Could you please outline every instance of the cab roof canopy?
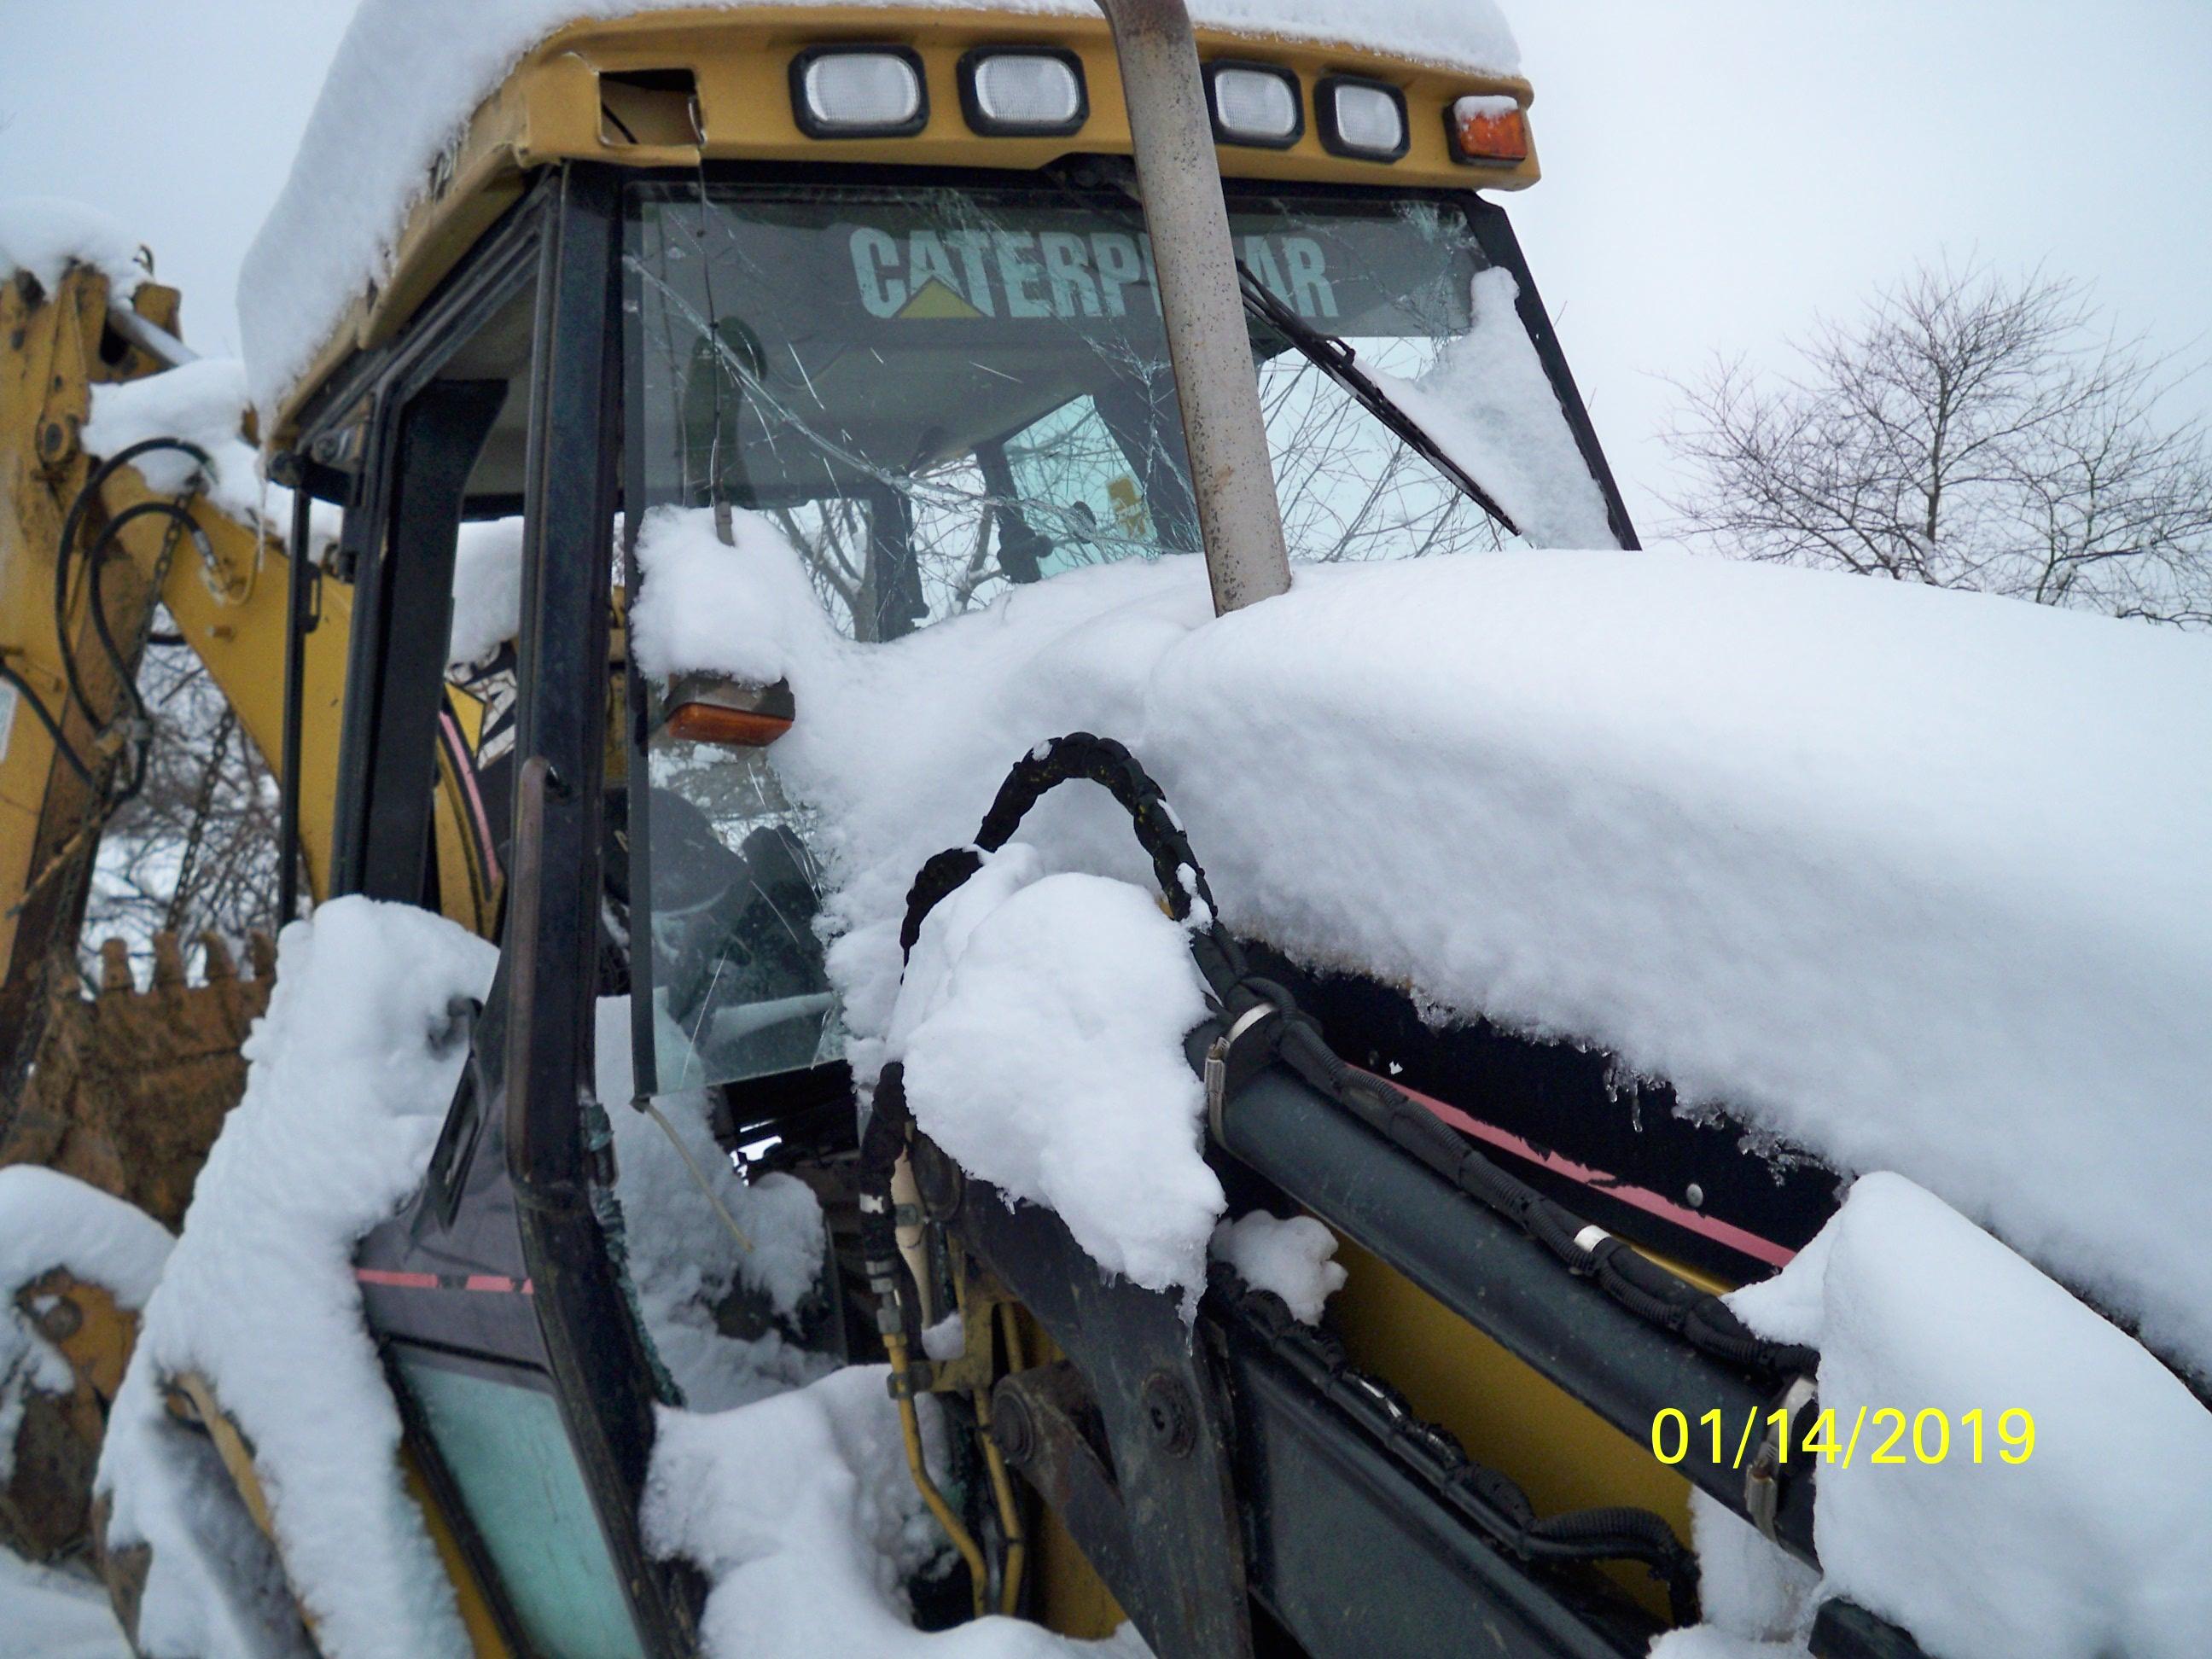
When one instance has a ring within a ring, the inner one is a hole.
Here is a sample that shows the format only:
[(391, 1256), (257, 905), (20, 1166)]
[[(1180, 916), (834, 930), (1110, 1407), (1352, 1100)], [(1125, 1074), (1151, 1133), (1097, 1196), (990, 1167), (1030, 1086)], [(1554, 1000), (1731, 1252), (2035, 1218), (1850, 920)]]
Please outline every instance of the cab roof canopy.
[[(245, 259), (239, 300), (249, 392), (267, 435), (289, 442), (295, 418), (338, 363), (388, 338), (526, 186), (531, 171), (566, 159), (675, 167), (720, 159), (1034, 168), (1066, 154), (1128, 154), (1131, 145), (1111, 36), (1092, 0), (1020, 0), (1012, 4), (758, 3), (725, 7), (640, 0), (364, 0), (338, 49), (285, 187)], [(1331, 73), (1363, 76), (1398, 88), (1407, 106), (1407, 153), (1389, 162), (1328, 154), (1309, 112), (1295, 144), (1280, 149), (1221, 145), (1224, 175), (1517, 189), (1538, 176), (1533, 148), (1517, 164), (1455, 162), (1445, 127), (1455, 100), (1471, 94), (1529, 102), (1511, 33), (1491, 0), (1191, 0), (1201, 58), (1266, 62), (1294, 72), (1310, 107), (1315, 82)], [(911, 136), (860, 139), (809, 137), (792, 107), (791, 60), (811, 46), (895, 43), (919, 55), (928, 90), (927, 124)], [(962, 54), (982, 46), (1048, 45), (1077, 55), (1088, 93), (1088, 116), (1074, 132), (1053, 137), (980, 136), (964, 118), (956, 77)]]

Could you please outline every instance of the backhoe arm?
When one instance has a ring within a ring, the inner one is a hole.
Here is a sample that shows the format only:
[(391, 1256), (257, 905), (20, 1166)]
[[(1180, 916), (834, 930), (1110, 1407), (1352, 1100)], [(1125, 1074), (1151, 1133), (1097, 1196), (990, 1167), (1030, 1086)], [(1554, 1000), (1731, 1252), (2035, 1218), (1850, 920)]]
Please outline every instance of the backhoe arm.
[[(100, 270), (77, 264), (49, 291), (26, 272), (0, 286), (0, 1027), (1, 1096), (14, 1097), (34, 1045), (50, 963), (67, 960), (81, 927), (100, 830), (140, 766), (144, 732), (131, 684), (156, 604), (166, 605), (184, 644), (201, 657), (246, 734), (276, 772), (282, 756), (289, 559), (279, 536), (232, 519), (197, 491), (181, 498), (155, 493), (135, 465), (123, 465), (89, 490), (100, 466), (82, 441), (96, 389), (167, 368), (150, 347), (176, 329), (176, 290), (142, 283), (127, 308), (111, 311), (111, 285)], [(304, 650), (301, 842), (311, 889), (319, 896), (327, 878), (350, 589), (320, 580), (319, 621)], [(182, 516), (149, 505), (174, 502)]]

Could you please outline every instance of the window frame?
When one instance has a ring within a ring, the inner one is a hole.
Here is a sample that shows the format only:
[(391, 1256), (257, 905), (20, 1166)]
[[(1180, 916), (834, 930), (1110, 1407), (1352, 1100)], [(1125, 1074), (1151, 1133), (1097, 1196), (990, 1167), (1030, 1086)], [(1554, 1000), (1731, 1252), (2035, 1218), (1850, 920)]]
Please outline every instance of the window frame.
[(398, 545), (391, 532), (406, 510), (409, 437), (442, 472), (455, 528), (469, 505), (450, 430), (408, 429), (440, 368), (506, 303), (534, 280), (517, 715), (515, 808), (498, 969), (485, 1003), (470, 1012), (470, 1058), (420, 1190), (401, 1214), (365, 1237), (355, 1258), (364, 1306), (423, 1476), (512, 1649), (523, 1656), (542, 1650), (530, 1639), (417, 1404), (400, 1383), (398, 1355), (550, 1394), (606, 1547), (612, 1583), (646, 1654), (690, 1650), (704, 1590), (695, 1571), (651, 1558), (639, 1522), (660, 1383), (593, 1203), (613, 1177), (592, 1085), (601, 842), (599, 784), (606, 701), (611, 545), (621, 439), (618, 168), (570, 162), (544, 174), (391, 343), (355, 361), (317, 404), (299, 447), (369, 410), (362, 465), (350, 488), (341, 573), (363, 578), (349, 653), (337, 806), (343, 856), (331, 890), (422, 904), (428, 838), (437, 708), (422, 719), (420, 835), (391, 780), (408, 760), (396, 732), (427, 655), (434, 697), (441, 695), (453, 561), (452, 537)]

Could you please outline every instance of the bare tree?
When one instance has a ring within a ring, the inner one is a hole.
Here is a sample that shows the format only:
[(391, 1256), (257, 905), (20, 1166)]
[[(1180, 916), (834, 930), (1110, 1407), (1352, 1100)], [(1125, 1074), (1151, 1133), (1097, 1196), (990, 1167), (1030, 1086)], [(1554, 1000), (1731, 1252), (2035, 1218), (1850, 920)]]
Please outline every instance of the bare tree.
[(203, 664), (191, 652), (171, 647), (149, 650), (140, 670), (139, 684), (153, 723), (145, 784), (109, 821), (102, 835), (82, 939), (87, 963), (96, 961), (99, 943), (108, 937), (122, 937), (142, 963), (151, 957), (153, 935), (164, 931), (194, 936), (210, 930), (234, 942), (276, 926), (278, 790), (275, 779)]
[(1879, 294), (1855, 321), (1819, 324), (1796, 348), (1801, 368), (1791, 376), (1762, 378), (1739, 360), (1720, 360), (1699, 380), (1679, 386), (1685, 406), (1666, 438), (1696, 481), (1670, 501), (1686, 532), (1711, 537), (1742, 556), (2005, 594), (2040, 603), (2185, 625), (2212, 623), (2212, 451), (2204, 419), (2162, 420), (2165, 396), (2188, 375), (2135, 339), (2116, 337), (2081, 283), (2035, 270), (2019, 276), (1927, 264)]

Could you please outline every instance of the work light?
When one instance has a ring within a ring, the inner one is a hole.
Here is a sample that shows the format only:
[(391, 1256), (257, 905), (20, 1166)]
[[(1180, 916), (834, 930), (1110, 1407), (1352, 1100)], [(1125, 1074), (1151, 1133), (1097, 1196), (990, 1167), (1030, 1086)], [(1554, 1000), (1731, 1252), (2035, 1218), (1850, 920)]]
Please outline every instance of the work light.
[(1218, 142), (1249, 146), (1286, 149), (1298, 139), (1304, 126), (1297, 82), (1288, 71), (1267, 64), (1221, 61), (1205, 65), (1204, 71), (1215, 136)]
[(1334, 155), (1384, 161), (1394, 161), (1407, 152), (1408, 141), (1405, 102), (1399, 89), (1385, 83), (1348, 76), (1330, 76), (1317, 83), (1315, 94), (1317, 130), (1324, 148)]
[(1087, 119), (1087, 100), (1079, 58), (1060, 48), (980, 48), (965, 54), (959, 64), (959, 85), (963, 114), (973, 131), (991, 136), (1062, 135), (1077, 131)]
[(921, 59), (911, 49), (893, 46), (815, 47), (800, 53), (792, 61), (791, 77), (795, 119), (807, 136), (823, 138), (908, 136), (921, 131), (927, 121), (927, 100)]

